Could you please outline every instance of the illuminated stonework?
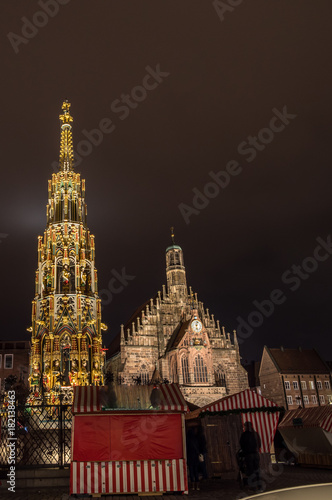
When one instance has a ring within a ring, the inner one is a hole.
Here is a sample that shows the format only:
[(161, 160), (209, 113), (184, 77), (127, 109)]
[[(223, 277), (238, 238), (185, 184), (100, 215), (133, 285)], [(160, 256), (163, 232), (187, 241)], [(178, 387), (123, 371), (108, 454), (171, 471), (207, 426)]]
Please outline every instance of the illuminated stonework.
[(43, 236), (38, 236), (38, 265), (35, 282), (35, 298), (32, 303), (32, 327), (28, 329), (32, 333), (31, 342), (30, 377), (30, 399), (35, 402), (45, 400), (51, 403), (58, 402), (61, 393), (66, 401), (70, 400), (72, 392), (70, 388), (75, 385), (99, 385), (103, 383), (104, 361), (101, 330), (107, 329), (101, 322), (101, 308), (97, 285), (97, 271), (95, 267), (95, 241), (86, 224), (87, 211), (85, 201), (85, 182), (73, 168), (73, 151), (71, 125), (70, 104), (66, 100), (62, 107), (59, 170), (48, 183), (47, 226)]
[(154, 382), (160, 380), (178, 383), (186, 400), (198, 406), (203, 406), (227, 395), (234, 394), (248, 388), (248, 376), (246, 370), (242, 367), (236, 331), (230, 336), (204, 305), (187, 285), (186, 272), (182, 248), (174, 242), (173, 229), (171, 245), (166, 249), (166, 269), (167, 287), (163, 286), (162, 292), (137, 309), (126, 325), (121, 327), (120, 335), (112, 341), (109, 352), (110, 356), (107, 366), (109, 372), (126, 384)]

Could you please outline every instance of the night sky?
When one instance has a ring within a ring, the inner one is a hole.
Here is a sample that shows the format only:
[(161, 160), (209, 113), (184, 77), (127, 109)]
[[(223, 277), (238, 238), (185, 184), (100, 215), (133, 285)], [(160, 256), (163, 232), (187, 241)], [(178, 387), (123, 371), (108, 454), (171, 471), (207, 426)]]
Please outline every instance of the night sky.
[[(51, 1), (46, 8), (53, 14), (45, 14), (37, 1), (2, 2), (2, 76), (1, 133), (2, 145), (0, 245), (1, 269), (1, 338), (6, 339), (28, 339), (37, 260), (37, 236), (44, 233), (46, 222), (47, 183), (59, 153), (61, 103), (66, 98), (72, 103), (74, 150), (80, 142), (81, 159), (75, 168), (85, 179), (89, 229), (95, 234), (99, 289), (106, 290), (115, 272), (133, 277), (118, 295), (103, 294), (103, 320), (110, 327), (104, 338), (106, 345), (135, 310), (165, 284), (165, 249), (170, 242), (170, 226), (175, 226), (175, 242), (183, 247), (188, 283), (229, 332), (243, 320), (258, 324), (251, 332), (242, 327), (241, 353), (243, 360), (260, 359), (263, 346), (316, 348), (325, 359), (332, 359), (331, 320), (331, 283), (332, 255), (318, 246), (317, 238), (331, 244), (331, 87), (331, 1), (283, 0), (229, 1), (227, 10), (209, 0), (127, 1)], [(93, 144), (81, 141), (108, 118), (108, 133), (94, 133)], [(278, 305), (264, 303), (267, 313), (262, 321), (253, 311), (272, 295)], [(224, 187), (218, 187), (209, 173), (217, 174)], [(199, 197), (205, 191), (211, 198)]]

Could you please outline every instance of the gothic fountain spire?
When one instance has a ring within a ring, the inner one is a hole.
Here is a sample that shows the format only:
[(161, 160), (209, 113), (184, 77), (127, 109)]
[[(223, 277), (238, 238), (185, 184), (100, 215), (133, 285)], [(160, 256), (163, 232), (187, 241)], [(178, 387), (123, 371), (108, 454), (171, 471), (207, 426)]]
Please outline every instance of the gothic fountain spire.
[(59, 401), (63, 395), (63, 401), (71, 402), (74, 385), (98, 385), (103, 383), (103, 369), (106, 355), (102, 349), (102, 330), (107, 327), (101, 322), (101, 303), (98, 293), (98, 285), (97, 270), (95, 266), (95, 240), (88, 227), (86, 218), (87, 212), (85, 200), (85, 181), (73, 169), (73, 150), (71, 126), (70, 103), (65, 100), (62, 106), (63, 113), (60, 117), (61, 123), (60, 166), (58, 173), (52, 173), (52, 179), (48, 181), (47, 225), (43, 236), (38, 236), (38, 264), (35, 281), (35, 295), (32, 305), (31, 341), (32, 345), (30, 365), (30, 401), (39, 403), (43, 400), (51, 403)]
[(59, 162), (60, 170), (67, 172), (73, 169), (73, 163), (74, 157), (73, 153), (72, 132), (72, 128), (70, 124), (73, 120), (73, 118), (70, 114), (70, 107), (71, 105), (66, 98), (62, 105), (63, 114), (59, 115), (60, 121), (62, 122), (61, 129), (61, 134), (60, 151)]

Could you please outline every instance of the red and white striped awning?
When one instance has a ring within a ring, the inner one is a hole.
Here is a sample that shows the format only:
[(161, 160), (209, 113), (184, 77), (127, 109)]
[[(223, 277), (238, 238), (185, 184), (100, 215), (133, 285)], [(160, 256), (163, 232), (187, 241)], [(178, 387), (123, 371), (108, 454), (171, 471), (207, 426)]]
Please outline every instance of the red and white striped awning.
[(331, 414), (325, 418), (323, 422), (322, 421), (321, 426), (324, 430), (328, 432), (332, 432), (332, 411)]
[(244, 409), (264, 407), (264, 406), (268, 407), (277, 406), (276, 404), (253, 391), (248, 389), (241, 392), (221, 399), (215, 402), (205, 406), (200, 411), (221, 411), (237, 409)]
[(320, 427), (327, 432), (332, 432), (332, 405), (328, 405), (324, 406), (305, 408), (294, 410), (290, 410), (286, 412), (284, 417), (282, 421), (279, 426), (282, 428), (294, 426), (293, 421), (295, 419), (302, 419), (302, 427), (306, 428), (311, 427)]
[(162, 384), (159, 386), (163, 396), (163, 398), (160, 403), (160, 410), (164, 410), (187, 412), (190, 410), (187, 405), (179, 388), (178, 384)]
[(102, 410), (100, 402), (99, 393), (99, 387), (95, 386), (75, 386), (74, 390), (73, 413), (86, 413), (97, 412)]
[(221, 399), (214, 402), (194, 411), (189, 415), (189, 419), (198, 417), (200, 413), (209, 411), (213, 412), (235, 410), (235, 409), (239, 410), (243, 409), (248, 410), (253, 409), (252, 413), (247, 411), (241, 413), (242, 424), (248, 421), (252, 423), (253, 428), (260, 436), (262, 444), (260, 451), (268, 453), (270, 452), (271, 447), (277, 427), (279, 418), (279, 412), (270, 413), (267, 411), (255, 411), (255, 409), (263, 407), (277, 407), (275, 403), (248, 389), (238, 393)]
[(175, 459), (171, 460), (163, 460), (107, 462), (71, 462), (70, 494), (121, 494), (125, 493), (130, 494), (151, 493), (181, 491), (188, 494), (187, 473), (187, 467), (184, 459)]
[[(94, 413), (103, 411), (100, 396), (100, 391), (104, 389), (103, 387), (93, 386), (76, 386), (74, 389), (74, 394), (73, 413)], [(161, 396), (158, 404), (159, 408), (145, 408), (145, 411), (155, 411), (158, 409), (164, 411), (173, 411), (188, 412), (189, 409), (177, 384), (161, 384), (158, 386), (161, 393)], [(125, 408), (129, 410), (135, 410), (138, 408)], [(152, 391), (153, 386), (146, 388)], [(121, 386), (117, 388), (121, 391)], [(112, 412), (112, 409), (107, 410)]]

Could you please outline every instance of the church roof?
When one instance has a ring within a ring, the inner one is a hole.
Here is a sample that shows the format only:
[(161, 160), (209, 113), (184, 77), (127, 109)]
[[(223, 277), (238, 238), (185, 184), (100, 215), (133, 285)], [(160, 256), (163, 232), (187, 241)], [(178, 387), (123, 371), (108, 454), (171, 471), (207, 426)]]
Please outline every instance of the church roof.
[[(135, 324), (138, 317), (141, 318), (141, 313), (145, 310), (146, 306), (150, 304), (150, 299), (149, 299), (136, 309), (131, 316), (124, 326), (125, 338), (126, 338), (128, 328), (131, 329), (133, 321)], [(119, 331), (109, 345), (107, 354), (107, 358), (111, 357), (120, 351), (121, 330)], [(157, 293), (152, 299), (154, 303), (158, 295)]]
[(168, 250), (177, 249), (182, 250), (182, 248), (180, 246), (176, 245), (172, 245), (166, 248), (166, 252), (170, 251)]
[(186, 332), (188, 328), (189, 322), (190, 324), (191, 319), (188, 320), (178, 325), (178, 326), (174, 331), (172, 335), (169, 340), (166, 351), (169, 351), (178, 347), (178, 346)]

